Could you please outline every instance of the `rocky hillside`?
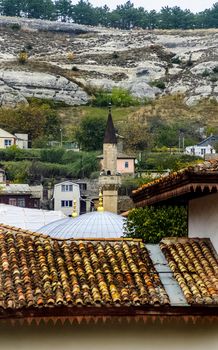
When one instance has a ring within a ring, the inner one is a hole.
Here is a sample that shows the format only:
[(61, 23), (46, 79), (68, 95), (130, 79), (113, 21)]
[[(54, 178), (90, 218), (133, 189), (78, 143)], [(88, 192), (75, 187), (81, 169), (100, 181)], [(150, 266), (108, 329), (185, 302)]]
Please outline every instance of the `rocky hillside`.
[[(34, 20), (0, 17), (0, 106), (15, 106), (19, 103), (27, 103), (26, 98), (31, 97), (45, 98), (63, 102), (70, 106), (86, 104), (89, 100), (92, 88), (97, 86), (106, 89), (111, 89), (116, 86), (126, 88), (135, 96), (141, 98), (147, 97), (152, 99), (159, 95), (172, 94), (180, 92), (184, 94), (186, 104), (191, 105), (203, 97), (214, 97), (218, 102), (218, 30), (162, 31), (153, 31), (139, 30), (125, 31), (100, 28), (95, 28), (72, 24)], [(21, 50), (25, 50), (28, 54), (27, 62), (23, 64), (19, 62), (18, 58)]]

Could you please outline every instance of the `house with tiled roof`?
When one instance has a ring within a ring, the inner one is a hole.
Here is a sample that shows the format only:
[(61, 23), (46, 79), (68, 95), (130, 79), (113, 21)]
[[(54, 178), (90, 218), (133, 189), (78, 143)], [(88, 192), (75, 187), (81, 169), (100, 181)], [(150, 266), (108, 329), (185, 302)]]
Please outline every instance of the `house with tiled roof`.
[[(1, 343), (5, 348), (22, 347), (22, 349), (32, 348), (53, 349), (77, 347), (95, 349), (110, 349), (118, 347), (122, 349), (140, 349), (144, 348), (161, 349), (163, 344), (170, 350), (172, 345), (183, 341), (183, 346), (190, 349), (193, 342), (200, 342), (195, 333), (202, 327), (207, 330), (206, 336), (208, 348), (218, 341), (217, 327), (218, 323), (218, 265), (217, 254), (209, 239), (172, 238), (163, 240), (159, 245), (146, 245), (139, 239), (55, 239), (45, 235), (1, 225), (0, 230), (0, 305)], [(201, 342), (205, 342), (204, 337)]]
[(190, 166), (177, 172), (172, 173), (167, 176), (160, 178), (142, 186), (132, 192), (132, 198), (136, 208), (150, 205), (154, 206), (169, 205), (184, 205), (188, 206), (188, 233), (189, 237), (195, 237), (210, 238), (217, 250), (218, 250), (218, 159), (204, 162)]

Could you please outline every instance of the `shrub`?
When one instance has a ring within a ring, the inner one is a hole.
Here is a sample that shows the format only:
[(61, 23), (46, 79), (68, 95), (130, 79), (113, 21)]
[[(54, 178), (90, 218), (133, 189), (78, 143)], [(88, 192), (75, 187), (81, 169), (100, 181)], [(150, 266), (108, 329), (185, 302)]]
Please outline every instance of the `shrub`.
[(133, 209), (129, 214), (127, 222), (125, 227), (126, 233), (124, 234), (128, 237), (138, 238), (142, 238), (145, 243), (159, 243), (162, 238), (167, 237), (178, 237), (187, 236), (187, 209), (184, 207), (162, 207), (158, 208), (152, 207), (144, 207), (146, 208)]
[(181, 64), (181, 59), (177, 56), (176, 56), (172, 58), (171, 61), (172, 64)]
[(114, 87), (111, 93), (100, 89), (95, 92), (95, 98), (93, 102), (94, 107), (95, 106), (102, 107), (106, 107), (111, 102), (113, 106), (123, 107), (136, 106), (140, 104), (141, 102), (140, 100), (134, 97), (130, 94), (128, 90), (121, 88)]
[(72, 69), (72, 71), (76, 71), (75, 72), (79, 71), (79, 68), (75, 66), (73, 66)]
[(218, 73), (218, 65), (214, 67), (213, 70), (214, 73)]
[(50, 149), (42, 149), (40, 153), (40, 159), (42, 162), (57, 163), (62, 163), (62, 159), (64, 155), (65, 151), (63, 148), (52, 148)]
[(73, 61), (75, 58), (75, 54), (72, 52), (68, 52), (67, 54), (67, 58), (69, 61)]
[(20, 64), (24, 64), (27, 63), (28, 57), (28, 55), (26, 51), (20, 51), (18, 55), (18, 61)]
[(162, 90), (164, 90), (166, 87), (165, 82), (162, 80), (155, 80), (150, 82), (150, 86), (153, 86), (158, 88)]
[(120, 58), (119, 57), (119, 56), (117, 52), (113, 52), (112, 57), (114, 59)]
[(210, 81), (213, 82), (217, 82), (218, 78), (218, 75), (217, 74), (213, 74), (210, 78)]
[(19, 31), (21, 29), (21, 25), (18, 23), (14, 23), (10, 25), (10, 28), (15, 31)]
[(25, 49), (28, 50), (32, 50), (33, 48), (32, 44), (31, 43), (27, 43), (25, 46)]
[(210, 71), (207, 69), (205, 69), (202, 73), (202, 77), (206, 77), (210, 76)]

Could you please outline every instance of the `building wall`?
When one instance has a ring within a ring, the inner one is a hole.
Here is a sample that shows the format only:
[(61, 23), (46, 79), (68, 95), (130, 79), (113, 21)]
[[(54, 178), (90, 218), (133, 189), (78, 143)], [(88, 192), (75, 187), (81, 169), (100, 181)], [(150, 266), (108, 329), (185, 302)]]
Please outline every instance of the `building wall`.
[(27, 149), (28, 147), (28, 134), (26, 134), (16, 133), (15, 136), (17, 137), (16, 144), (19, 148), (23, 149)]
[(117, 145), (115, 144), (104, 144), (103, 147), (103, 168), (106, 172), (109, 171), (110, 171), (113, 176), (117, 171)]
[(213, 194), (189, 201), (189, 221), (188, 223), (189, 237), (195, 237), (206, 238), (204, 237), (210, 238), (215, 248), (218, 253), (218, 193)]
[(34, 208), (39, 209), (40, 207), (40, 199), (38, 198), (32, 198), (31, 195), (27, 194), (1, 194), (0, 197), (0, 203), (12, 205), (27, 208)]
[(6, 148), (5, 144), (5, 140), (11, 140), (11, 145), (17, 144), (16, 143), (16, 139), (11, 137), (0, 137), (0, 148)]
[[(73, 210), (73, 200), (76, 200), (76, 205), (77, 213), (79, 216), (80, 208), (80, 192), (79, 185), (74, 183), (70, 181), (67, 181), (62, 183), (55, 185), (54, 190), (54, 196), (53, 194), (54, 200), (54, 210), (60, 210), (67, 216), (71, 215)], [(70, 191), (62, 191), (62, 185), (72, 185), (74, 190)], [(62, 201), (72, 201), (71, 206), (62, 206)]]
[(190, 146), (186, 147), (185, 152), (186, 154), (198, 156), (203, 157), (207, 154), (214, 154), (216, 153), (215, 149), (211, 146), (209, 145), (205, 146), (201, 145), (203, 146), (193, 145), (195, 146)]
[(115, 189), (105, 190), (103, 187), (103, 206), (105, 211), (107, 211), (112, 212), (117, 214), (118, 206), (118, 193), (117, 189)]
[(193, 325), (192, 323), (185, 325), (178, 324), (175, 320), (169, 322), (168, 326), (159, 322), (158, 324), (143, 324), (137, 323), (126, 325), (121, 324), (117, 322), (116, 324), (106, 323), (103, 327), (99, 324), (80, 325), (62, 325), (59, 320), (55, 327), (52, 322), (46, 326), (41, 322), (39, 326), (22, 326), (1, 327), (0, 333), (1, 339), (1, 349), (15, 350), (72, 350), (76, 349), (87, 350), (174, 350), (182, 350), (186, 349), (197, 350), (216, 350), (218, 342), (217, 322), (209, 322), (202, 325), (197, 324)]
[[(134, 174), (134, 159), (117, 159), (117, 171), (122, 174)], [(129, 166), (126, 166), (127, 165)]]

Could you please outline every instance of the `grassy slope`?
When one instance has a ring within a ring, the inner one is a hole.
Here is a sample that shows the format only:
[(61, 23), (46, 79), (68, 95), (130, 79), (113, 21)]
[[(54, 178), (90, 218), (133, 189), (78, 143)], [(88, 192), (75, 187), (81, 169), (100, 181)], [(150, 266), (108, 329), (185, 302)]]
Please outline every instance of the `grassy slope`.
[[(204, 126), (210, 128), (218, 128), (218, 103), (212, 100), (204, 99), (195, 105), (190, 107), (185, 104), (183, 95), (172, 95), (170, 96), (164, 96), (159, 98), (145, 106), (122, 108), (113, 107), (113, 118), (118, 129), (121, 129), (125, 122), (132, 119), (140, 123), (145, 126), (150, 119), (158, 117), (167, 123), (180, 122), (178, 121), (196, 124), (199, 126)], [(79, 107), (63, 107), (58, 109), (58, 112), (61, 117), (66, 132), (73, 125), (78, 125), (78, 124), (82, 118), (92, 115), (102, 116), (107, 117), (107, 108), (101, 108), (86, 106), (81, 106)]]

